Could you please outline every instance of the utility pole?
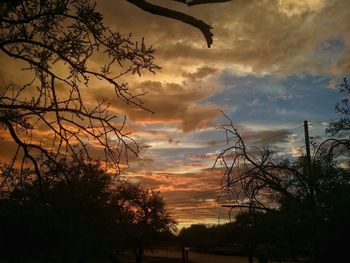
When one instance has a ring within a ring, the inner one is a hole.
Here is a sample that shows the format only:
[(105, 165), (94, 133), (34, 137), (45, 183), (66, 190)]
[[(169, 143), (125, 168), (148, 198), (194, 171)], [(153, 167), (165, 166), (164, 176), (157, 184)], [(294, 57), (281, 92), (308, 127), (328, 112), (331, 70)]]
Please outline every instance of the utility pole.
[(312, 200), (314, 200), (315, 194), (315, 179), (313, 174), (311, 160), (310, 148), (309, 135), (308, 126), (308, 122), (306, 119), (304, 122), (304, 134), (305, 138), (306, 154), (306, 160), (304, 172), (308, 179), (310, 188), (310, 192)]
[(305, 138), (306, 154), (307, 162), (308, 170), (311, 166), (311, 161), (310, 146), (309, 137), (308, 126), (308, 122), (306, 119), (304, 122), (304, 134)]

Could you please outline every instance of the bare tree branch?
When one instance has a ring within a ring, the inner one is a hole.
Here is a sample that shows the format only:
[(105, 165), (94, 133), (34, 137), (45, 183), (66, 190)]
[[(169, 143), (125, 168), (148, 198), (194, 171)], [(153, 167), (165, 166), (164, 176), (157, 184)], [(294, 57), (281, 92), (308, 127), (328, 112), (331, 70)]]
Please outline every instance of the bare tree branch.
[[(87, 158), (97, 158), (91, 155), (91, 148), (102, 150), (106, 165), (111, 164), (118, 169), (120, 162), (128, 160), (127, 152), (138, 155), (138, 147), (136, 141), (128, 133), (124, 132), (126, 117), (117, 115), (109, 111), (109, 102), (118, 100), (122, 103), (133, 104), (147, 111), (141, 98), (142, 94), (135, 94), (128, 89), (127, 83), (121, 82), (120, 77), (130, 74), (140, 74), (146, 70), (154, 73), (159, 68), (154, 62), (154, 49), (150, 46), (146, 46), (143, 39), (138, 42), (132, 41), (131, 35), (123, 35), (118, 32), (112, 32), (103, 22), (103, 17), (95, 8), (95, 4), (88, 0), (50, 0), (46, 1), (36, 0), (23, 0), (15, 2), (7, 1), (0, 4), (1, 10), (0, 52), (9, 58), (24, 63), (27, 71), (31, 74), (31, 81), (17, 79), (1, 87), (0, 102), (0, 128), (7, 131), (13, 142), (25, 152), (24, 156), (32, 161), (36, 170), (42, 158), (53, 161), (68, 155), (78, 155), (82, 150)], [(102, 85), (115, 91), (115, 98), (106, 98), (93, 104), (86, 100), (83, 90), (89, 88), (92, 79), (101, 81)], [(91, 66), (92, 57), (97, 54), (105, 61), (99, 70)], [(40, 132), (46, 133), (43, 138)], [(18, 74), (22, 74), (20, 68)]]
[(348, 139), (328, 139), (321, 143), (316, 150), (312, 162), (312, 167), (311, 172), (305, 170), (305, 159), (302, 157), (294, 161), (279, 160), (274, 158), (274, 154), (267, 147), (263, 148), (247, 148), (240, 134), (232, 121), (224, 113), (223, 115), (229, 123), (221, 126), (226, 135), (227, 147), (221, 151), (216, 160), (214, 166), (222, 166), (225, 170), (221, 182), (221, 194), (219, 198), (225, 201), (233, 202), (233, 204), (224, 204), (223, 207), (238, 208), (247, 208), (267, 210), (276, 209), (281, 205), (282, 200), (293, 200), (293, 202), (301, 203), (305, 200), (315, 207), (323, 197), (323, 192), (331, 187), (335, 187), (343, 182), (344, 176), (349, 174), (349, 172), (341, 169), (339, 162), (348, 161), (350, 154), (350, 145)]
[(200, 5), (205, 4), (222, 3), (229, 2), (233, 0), (190, 0), (185, 3), (189, 6)]
[[(153, 14), (173, 19), (177, 20), (192, 26), (199, 29), (202, 33), (206, 40), (208, 47), (211, 47), (213, 40), (213, 34), (211, 31), (212, 27), (203, 21), (198, 19), (194, 17), (178, 11), (152, 4), (144, 0), (126, 0), (143, 10)], [(186, 3), (191, 6), (191, 2)], [(193, 5), (197, 3), (192, 4)], [(179, 1), (182, 2), (184, 1)]]

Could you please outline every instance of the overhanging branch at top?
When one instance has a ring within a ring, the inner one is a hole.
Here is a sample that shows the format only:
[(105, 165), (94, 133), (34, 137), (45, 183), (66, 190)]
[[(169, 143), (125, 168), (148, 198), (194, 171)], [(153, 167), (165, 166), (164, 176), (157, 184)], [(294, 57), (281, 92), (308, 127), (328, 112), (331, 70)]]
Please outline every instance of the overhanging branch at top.
[[(145, 0), (126, 0), (143, 10), (153, 14), (177, 20), (192, 26), (200, 30), (205, 38), (207, 43), (208, 47), (211, 47), (213, 40), (213, 34), (211, 31), (212, 27), (208, 24), (203, 21), (196, 18), (190, 15), (185, 14), (185, 13), (150, 3)], [(186, 4), (188, 6), (200, 5), (201, 4), (220, 3), (227, 2), (233, 0), (171, 0), (178, 2)]]

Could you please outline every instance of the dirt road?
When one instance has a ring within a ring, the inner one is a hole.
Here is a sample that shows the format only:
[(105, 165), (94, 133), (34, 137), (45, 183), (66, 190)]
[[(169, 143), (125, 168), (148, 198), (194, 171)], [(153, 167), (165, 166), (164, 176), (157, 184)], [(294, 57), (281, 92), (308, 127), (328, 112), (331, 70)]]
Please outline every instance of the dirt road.
[[(229, 256), (210, 254), (194, 252), (195, 251), (189, 251), (188, 258), (190, 262), (201, 263), (248, 263), (248, 261), (247, 257), (243, 257)], [(146, 255), (153, 256), (151, 257), (173, 258), (177, 258), (181, 259), (181, 255), (182, 255), (180, 250), (170, 249), (164, 249), (164, 250), (157, 249), (152, 251), (147, 251)], [(257, 263), (257, 259), (255, 262)]]

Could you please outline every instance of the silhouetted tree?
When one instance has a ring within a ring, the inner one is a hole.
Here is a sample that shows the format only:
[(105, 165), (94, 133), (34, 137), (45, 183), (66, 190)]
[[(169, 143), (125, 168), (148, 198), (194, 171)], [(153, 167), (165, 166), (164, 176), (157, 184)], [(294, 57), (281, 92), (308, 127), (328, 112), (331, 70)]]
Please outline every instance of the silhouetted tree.
[[(165, 204), (161, 197), (156, 193), (128, 183), (118, 181), (114, 174), (109, 174), (100, 168), (100, 163), (85, 163), (81, 161), (69, 162), (61, 160), (59, 169), (56, 165), (47, 162), (41, 166), (42, 179), (41, 186), (45, 196), (45, 203), (42, 202), (38, 180), (31, 170), (24, 170), (29, 174), (22, 176), (18, 170), (14, 169), (1, 181), (0, 196), (0, 259), (13, 260), (39, 259), (44, 261), (48, 259), (85, 261), (88, 257), (96, 257), (102, 259), (116, 260), (120, 251), (131, 249), (137, 252), (139, 263), (142, 258), (141, 250), (149, 246), (156, 238), (159, 232), (169, 230), (176, 225), (165, 209)], [(1, 171), (8, 168), (1, 166)]]
[(176, 222), (171, 218), (165, 207), (165, 202), (158, 192), (150, 190), (144, 189), (139, 185), (132, 184), (128, 182), (124, 182), (117, 185), (112, 198), (112, 205), (114, 209), (117, 222), (121, 227), (122, 232), (129, 247), (135, 255), (135, 263), (141, 263), (144, 255), (144, 250), (152, 246), (162, 232), (175, 230), (175, 226)]
[(330, 134), (335, 135), (342, 131), (349, 131), (350, 129), (350, 120), (349, 115), (350, 117), (349, 99), (348, 97), (350, 93), (350, 85), (347, 78), (344, 78), (342, 84), (341, 82), (339, 90), (345, 97), (341, 102), (336, 104), (335, 110), (343, 116), (340, 120), (330, 122), (329, 129), (328, 127), (326, 131)]
[(254, 257), (256, 254), (256, 249), (263, 241), (264, 237), (262, 234), (262, 225), (258, 224), (261, 222), (259, 220), (262, 215), (262, 213), (258, 211), (248, 211), (239, 213), (236, 217), (235, 225), (237, 233), (237, 241), (241, 243), (246, 248), (248, 256), (248, 262), (253, 263)]
[(204, 251), (208, 251), (209, 248), (215, 244), (214, 236), (210, 227), (203, 224), (194, 224), (189, 227), (181, 229), (180, 233), (179, 234), (179, 240), (182, 245), (183, 246), (187, 246), (194, 247), (199, 250)]
[[(95, 105), (88, 105), (84, 91), (95, 80), (100, 81), (102, 85), (115, 91), (115, 99), (121, 103), (134, 104), (143, 108), (139, 95), (130, 93), (127, 84), (119, 78), (129, 74), (140, 74), (144, 70), (153, 72), (159, 68), (154, 62), (152, 47), (147, 47), (143, 42), (133, 42), (130, 36), (111, 31), (103, 22), (103, 15), (95, 9), (95, 4), (89, 0), (50, 0), (46, 1), (36, 0), (20, 0), (16, 1), (1, 1), (0, 6), (0, 55), (11, 59), (19, 69), (25, 68), (17, 73), (20, 77), (12, 82), (2, 85), (0, 92), (0, 123), (2, 131), (7, 131), (6, 138), (17, 145), (17, 149), (12, 160), (12, 164), (18, 159), (24, 164), (29, 161), (40, 178), (40, 160), (49, 160), (54, 163), (63, 156), (76, 155), (83, 150), (86, 159), (91, 159), (89, 149), (95, 145), (102, 146), (106, 164), (114, 164), (117, 169), (123, 156), (129, 151), (137, 154), (138, 150), (135, 141), (123, 130), (125, 123), (125, 117), (119, 118), (108, 111), (108, 101), (97, 101)], [(105, 62), (97, 68), (91, 60), (97, 55)]]
[(313, 262), (319, 262), (324, 254), (330, 247), (331, 233), (339, 233), (339, 226), (336, 222), (342, 222), (344, 227), (348, 228), (349, 224), (345, 223), (350, 214), (350, 196), (349, 185), (350, 181), (349, 170), (342, 168), (342, 164), (349, 161), (350, 146), (348, 140), (327, 139), (318, 146), (310, 163), (304, 156), (295, 161), (289, 160), (281, 160), (275, 157), (273, 152), (266, 148), (248, 148), (232, 121), (227, 118), (230, 124), (221, 126), (226, 133), (228, 147), (221, 152), (218, 161), (226, 168), (223, 180), (222, 190), (227, 199), (234, 203), (230, 207), (244, 208), (267, 211), (269, 215), (277, 211), (275, 219), (279, 217), (280, 224), (284, 225), (276, 235), (277, 240), (281, 239), (277, 234), (292, 233), (282, 238), (285, 242), (284, 246), (288, 246), (297, 253), (306, 256)]
[[(41, 186), (31, 171), (27, 170), (27, 175), (21, 178), (18, 170), (13, 169), (2, 182), (0, 211), (1, 215), (1, 255), (10, 259), (14, 257), (21, 257), (25, 259), (35, 258), (44, 260), (53, 257), (60, 260), (67, 259), (83, 260), (90, 256), (104, 256), (110, 254), (118, 249), (118, 238), (112, 235), (113, 223), (111, 216), (111, 208), (108, 204), (110, 199), (110, 189), (112, 177), (99, 167), (99, 163), (90, 163), (82, 164), (82, 162), (66, 163), (61, 161), (59, 170), (56, 165), (46, 163), (41, 168), (42, 179)], [(42, 187), (45, 198), (44, 203), (38, 187)]]

